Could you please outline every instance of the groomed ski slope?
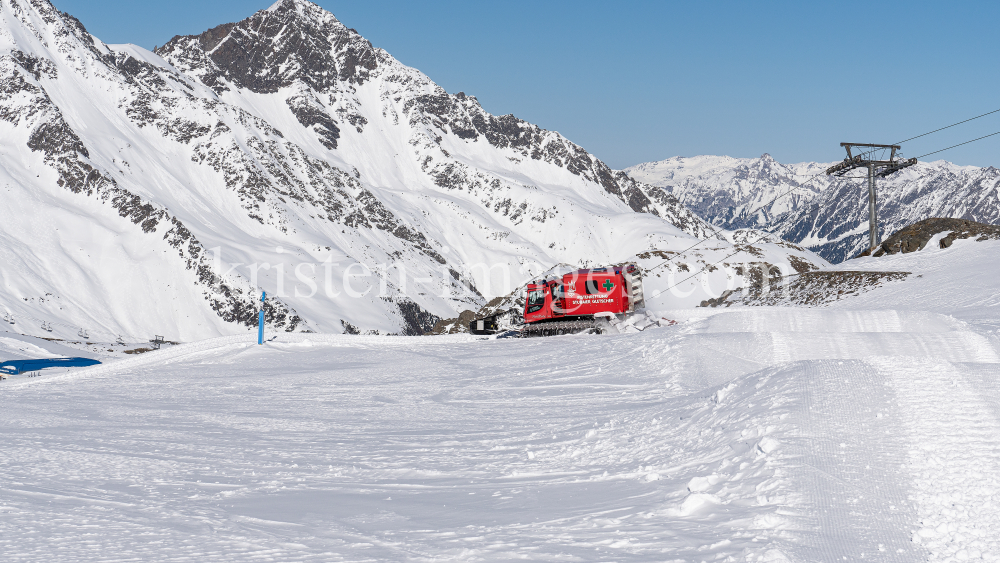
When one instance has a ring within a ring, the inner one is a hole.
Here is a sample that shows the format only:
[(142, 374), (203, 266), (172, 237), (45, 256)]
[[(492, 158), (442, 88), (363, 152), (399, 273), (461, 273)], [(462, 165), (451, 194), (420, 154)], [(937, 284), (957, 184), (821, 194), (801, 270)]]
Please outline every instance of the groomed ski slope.
[(681, 323), (632, 335), (559, 337), (525, 340), (477, 340), (466, 337), (365, 337), (283, 334), (262, 347), (236, 336), (194, 343), (70, 373), (0, 383), (0, 559), (7, 561), (494, 561), (1000, 561), (1000, 339), (991, 316), (998, 292), (995, 242), (957, 241), (951, 249), (889, 258), (881, 263), (915, 275), (859, 297), (885, 307), (703, 309), (663, 312)]

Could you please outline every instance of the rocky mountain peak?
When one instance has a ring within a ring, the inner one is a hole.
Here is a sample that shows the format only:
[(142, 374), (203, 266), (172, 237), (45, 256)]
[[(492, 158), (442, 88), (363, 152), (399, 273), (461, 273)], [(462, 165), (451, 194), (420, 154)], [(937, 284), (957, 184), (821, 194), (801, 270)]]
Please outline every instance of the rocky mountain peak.
[(773, 159), (770, 154), (766, 153), (755, 159), (749, 159), (743, 164), (737, 167), (734, 171), (734, 177), (741, 179), (757, 181), (767, 179), (771, 180), (786, 179), (788, 171), (785, 166)]
[(380, 52), (354, 30), (346, 27), (331, 13), (306, 0), (280, 0), (273, 5), (239, 22), (220, 25), (199, 35), (176, 36), (165, 45), (156, 49), (156, 53), (183, 71), (197, 75), (204, 83), (218, 92), (228, 90), (230, 85), (261, 93), (272, 93), (299, 80), (316, 90), (324, 90), (336, 84), (337, 80), (360, 84), (367, 80), (371, 72), (379, 66)]
[(333, 14), (323, 9), (316, 4), (307, 0), (278, 0), (264, 11), (273, 13), (294, 12), (301, 16), (308, 16), (313, 17), (318, 15), (324, 18), (329, 18), (336, 19)]
[(763, 153), (754, 163), (754, 168), (763, 172), (773, 172), (777, 168), (783, 168), (783, 165), (779, 163), (768, 153)]

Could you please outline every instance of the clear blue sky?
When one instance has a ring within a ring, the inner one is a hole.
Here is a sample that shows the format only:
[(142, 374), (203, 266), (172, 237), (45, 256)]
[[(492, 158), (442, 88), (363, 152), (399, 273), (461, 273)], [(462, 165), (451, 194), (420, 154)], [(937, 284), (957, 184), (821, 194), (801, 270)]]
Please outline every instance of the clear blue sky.
[[(420, 69), (448, 91), (475, 94), (490, 113), (512, 114), (567, 136), (616, 168), (678, 155), (719, 154), (751, 158), (767, 152), (784, 162), (840, 160), (840, 141), (891, 143), (1000, 107), (999, 41), (1000, 2), (792, 2), (650, 2), (610, 3), (587, 1), (421, 2), (401, 0), (318, 0), (319, 4), (404, 63)], [(193, 34), (222, 23), (240, 20), (273, 3), (269, 0), (54, 0), (57, 7), (78, 17), (94, 35), (109, 43), (134, 43), (150, 49), (177, 34)], [(1000, 130), (999, 113), (903, 145), (906, 156), (915, 156)], [(962, 164), (1000, 166), (1000, 135), (933, 156)]]

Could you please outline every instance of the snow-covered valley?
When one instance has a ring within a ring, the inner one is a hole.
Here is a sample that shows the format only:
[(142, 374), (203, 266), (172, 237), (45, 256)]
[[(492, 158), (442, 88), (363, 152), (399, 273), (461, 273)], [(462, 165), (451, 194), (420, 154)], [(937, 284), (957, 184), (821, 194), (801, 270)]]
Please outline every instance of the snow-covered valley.
[[(994, 260), (1000, 241), (958, 240), (950, 248), (850, 261), (843, 269), (912, 272), (910, 277), (822, 307), (699, 308), (657, 312), (681, 323), (636, 334), (564, 336), (529, 340), (480, 340), (469, 336), (389, 337), (279, 333), (263, 347), (237, 335), (178, 346), (71, 372), (11, 378), (1, 383), (0, 554), (5, 561), (181, 560), (274, 561), (496, 560), (733, 561), (943, 561), (1000, 559), (1000, 277)], [(4, 339), (4, 353), (14, 355), (17, 341)]]

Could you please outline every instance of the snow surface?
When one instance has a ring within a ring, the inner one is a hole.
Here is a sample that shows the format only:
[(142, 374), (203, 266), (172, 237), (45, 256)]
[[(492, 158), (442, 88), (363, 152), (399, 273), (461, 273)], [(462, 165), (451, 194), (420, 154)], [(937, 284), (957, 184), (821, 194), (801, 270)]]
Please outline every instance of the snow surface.
[(5, 561), (188, 560), (258, 561), (460, 560), (621, 561), (994, 561), (1000, 559), (1000, 352), (996, 310), (1000, 297), (996, 242), (957, 241), (951, 248), (851, 262), (851, 268), (911, 271), (911, 277), (829, 307), (661, 310), (681, 323), (632, 335), (555, 337), (529, 340), (483, 340), (465, 336), (413, 337), (283, 334), (261, 347), (235, 335), (179, 346), (82, 370), (33, 378), (13, 377), (0, 384), (0, 558)]

